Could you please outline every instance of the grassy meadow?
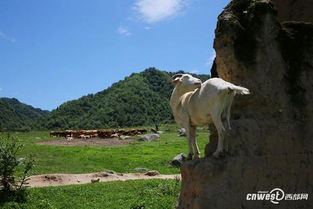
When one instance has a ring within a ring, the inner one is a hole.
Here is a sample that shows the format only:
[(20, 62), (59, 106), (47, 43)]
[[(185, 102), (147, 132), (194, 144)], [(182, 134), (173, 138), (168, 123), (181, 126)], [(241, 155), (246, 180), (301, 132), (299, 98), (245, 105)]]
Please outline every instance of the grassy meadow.
[(82, 209), (162, 209), (167, 209), (174, 208), (178, 197), (180, 186), (180, 182), (176, 180), (155, 180), (139, 180), (123, 182), (119, 181), (93, 184), (77, 185), (57, 187), (33, 188), (28, 191), (27, 201), (18, 203), (14, 202), (10, 202), (0, 205), (0, 208), (5, 209), (57, 209), (61, 208)]
[[(177, 136), (177, 127), (171, 125), (167, 126), (161, 126), (160, 130), (165, 131), (158, 141), (148, 142), (137, 141), (125, 146), (62, 146), (40, 145), (35, 144), (39, 142), (59, 139), (49, 137), (49, 132), (10, 133), (12, 135), (18, 137), (25, 146), (20, 155), (32, 154), (35, 160), (35, 166), (32, 171), (32, 175), (38, 174), (61, 173), (83, 173), (98, 172), (107, 170), (111, 170), (122, 173), (133, 173), (135, 168), (147, 168), (151, 170), (156, 170), (163, 174), (176, 174), (180, 172), (179, 168), (173, 167), (169, 165), (169, 161), (175, 156), (180, 153), (187, 153), (188, 149), (186, 137), (181, 137)], [(145, 208), (174, 208), (177, 200), (180, 184), (177, 180), (135, 180), (137, 181), (99, 183), (93, 184), (28, 189), (29, 194), (26, 203), (15, 203), (11, 202), (1, 203), (0, 208), (93, 208), (130, 208), (134, 209)], [(208, 141), (208, 132), (206, 128), (197, 131), (197, 137), (200, 150), (203, 154), (205, 145)]]
[[(161, 136), (160, 140), (151, 142), (144, 142), (140, 141), (134, 142), (127, 146), (109, 146), (105, 147), (95, 146), (62, 146), (40, 145), (36, 145), (37, 142), (52, 140), (57, 140), (59, 139), (49, 137), (49, 132), (12, 133), (13, 136), (17, 136), (25, 146), (21, 156), (27, 154), (33, 154), (35, 161), (35, 166), (31, 174), (65, 173), (79, 173), (98, 172), (108, 170), (112, 170), (123, 173), (131, 172), (135, 172), (134, 168), (147, 168), (152, 170), (156, 170), (163, 174), (175, 174), (180, 172), (178, 168), (170, 166), (168, 162), (175, 156), (180, 153), (188, 153), (188, 149), (186, 137), (181, 137), (177, 136), (177, 128), (174, 126), (163, 126), (160, 130), (166, 131)], [(199, 148), (203, 155), (205, 145), (208, 141), (208, 132), (205, 128), (197, 131)]]

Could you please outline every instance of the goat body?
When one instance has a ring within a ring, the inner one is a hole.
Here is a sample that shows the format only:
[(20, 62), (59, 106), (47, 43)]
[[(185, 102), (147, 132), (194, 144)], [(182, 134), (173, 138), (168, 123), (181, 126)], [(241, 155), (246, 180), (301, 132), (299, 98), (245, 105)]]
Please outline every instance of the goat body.
[[(170, 102), (175, 120), (179, 126), (185, 128), (189, 144), (189, 159), (194, 155), (193, 148), (195, 149), (195, 158), (198, 158), (200, 153), (197, 144), (195, 136), (196, 126), (207, 125), (213, 122), (218, 132), (218, 144), (217, 149), (212, 156), (218, 157), (224, 149), (224, 136), (227, 130), (231, 130), (230, 123), (230, 112), (232, 103), (235, 95), (238, 94), (248, 94), (250, 93), (248, 89), (235, 85), (218, 78), (213, 78), (209, 79), (203, 83), (199, 80), (187, 74), (179, 74), (173, 76), (173, 81), (176, 85), (171, 97)], [(228, 143), (226, 143), (226, 152), (228, 149)]]

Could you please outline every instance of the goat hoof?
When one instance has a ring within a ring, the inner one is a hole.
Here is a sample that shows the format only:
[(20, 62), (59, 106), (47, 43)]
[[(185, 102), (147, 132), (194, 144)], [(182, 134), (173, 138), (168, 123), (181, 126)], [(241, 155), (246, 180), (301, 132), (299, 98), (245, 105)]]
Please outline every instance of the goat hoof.
[(226, 152), (224, 151), (220, 153), (219, 156), (221, 157), (225, 157), (226, 156)]
[(194, 155), (192, 154), (188, 154), (187, 158), (186, 159), (187, 161), (192, 160)]
[(219, 157), (219, 153), (214, 152), (212, 155), (214, 158), (218, 159)]
[(194, 159), (199, 159), (200, 158), (200, 154), (198, 153), (194, 155)]
[(221, 151), (217, 151), (213, 153), (213, 157), (217, 159), (221, 157), (225, 157), (225, 154)]

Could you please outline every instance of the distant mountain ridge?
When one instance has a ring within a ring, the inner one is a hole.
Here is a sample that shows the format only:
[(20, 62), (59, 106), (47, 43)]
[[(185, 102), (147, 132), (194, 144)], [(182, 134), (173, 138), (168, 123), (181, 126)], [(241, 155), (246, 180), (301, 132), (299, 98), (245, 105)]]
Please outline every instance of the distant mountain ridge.
[[(131, 127), (161, 123), (172, 122), (173, 119), (169, 104), (169, 99), (174, 86), (170, 82), (170, 78), (174, 73), (163, 71), (153, 68), (149, 68), (140, 73), (134, 73), (122, 80), (113, 84), (108, 88), (95, 94), (89, 94), (78, 99), (66, 102), (54, 110), (40, 118), (35, 122), (33, 126), (38, 129), (47, 129), (51, 130), (60, 129), (95, 129), (112, 128)], [(198, 75), (192, 74), (204, 81), (208, 79), (209, 75)], [(183, 71), (178, 72), (183, 73)]]
[(42, 110), (39, 108), (35, 108), (29, 105), (22, 103), (18, 100), (14, 98), (7, 98), (3, 97), (5, 98), (0, 98), (0, 130), (29, 130), (33, 128), (33, 123), (38, 119), (44, 115), (45, 115), (50, 111)]

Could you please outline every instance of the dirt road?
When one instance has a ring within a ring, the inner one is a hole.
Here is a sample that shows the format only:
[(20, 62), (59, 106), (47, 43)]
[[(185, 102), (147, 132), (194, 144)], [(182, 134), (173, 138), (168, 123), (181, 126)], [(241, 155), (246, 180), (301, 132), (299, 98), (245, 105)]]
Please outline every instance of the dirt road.
[(31, 176), (28, 182), (30, 187), (38, 187), (57, 186), (70, 185), (79, 184), (94, 183), (98, 182), (121, 181), (131, 180), (146, 179), (179, 179), (181, 178), (180, 174), (170, 175), (164, 175), (152, 172), (144, 174), (140, 173), (130, 173), (122, 174), (107, 172), (97, 172), (99, 173), (76, 174), (49, 174), (37, 175)]

